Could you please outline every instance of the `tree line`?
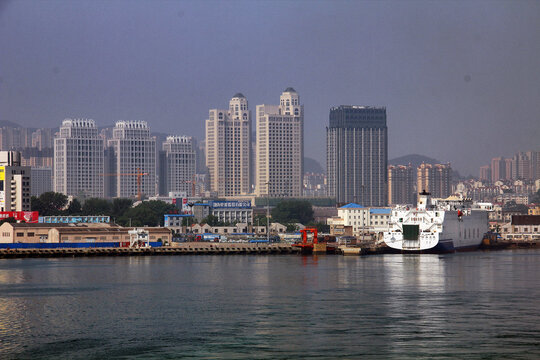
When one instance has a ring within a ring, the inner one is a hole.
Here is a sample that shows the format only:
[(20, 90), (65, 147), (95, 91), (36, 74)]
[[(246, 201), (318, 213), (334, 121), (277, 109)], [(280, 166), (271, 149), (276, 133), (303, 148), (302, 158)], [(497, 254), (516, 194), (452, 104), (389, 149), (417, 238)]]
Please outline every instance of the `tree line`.
[[(109, 216), (114, 223), (123, 226), (164, 226), (164, 215), (179, 211), (174, 205), (161, 201), (145, 201), (133, 207), (133, 200), (126, 198), (105, 199), (101, 198), (89, 198), (82, 202), (75, 198), (69, 204), (67, 195), (54, 192), (46, 192), (37, 197), (32, 196), (31, 205), (33, 211), (38, 211), (41, 216)], [(297, 231), (297, 222), (306, 226), (317, 227), (320, 231), (329, 232), (328, 226), (323, 223), (318, 223), (314, 221), (312, 205), (309, 201), (293, 199), (291, 200), (281, 200), (271, 211), (271, 217), (267, 218), (264, 214), (254, 217), (252, 225), (265, 226), (269, 223), (279, 223), (287, 226), (287, 231)], [(208, 224), (212, 226), (221, 226), (236, 225), (233, 223), (223, 222), (213, 215), (210, 215), (201, 221), (201, 224)], [(191, 225), (191, 221), (185, 218), (183, 225)]]
[(145, 201), (133, 207), (133, 200), (126, 198), (116, 198), (111, 200), (100, 198), (90, 198), (85, 200), (81, 203), (76, 197), (68, 204), (68, 197), (64, 194), (53, 192), (46, 192), (37, 197), (32, 196), (31, 203), (32, 211), (38, 211), (41, 216), (110, 216), (112, 221), (121, 226), (162, 226), (164, 221), (163, 214), (172, 213), (178, 209), (175, 206), (162, 201)]

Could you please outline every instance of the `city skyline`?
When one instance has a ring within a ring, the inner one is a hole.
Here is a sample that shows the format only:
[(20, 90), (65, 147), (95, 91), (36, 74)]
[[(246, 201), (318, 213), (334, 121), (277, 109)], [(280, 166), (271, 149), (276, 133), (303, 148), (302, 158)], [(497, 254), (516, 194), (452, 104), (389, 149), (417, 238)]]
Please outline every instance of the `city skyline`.
[(324, 164), (324, 131), (329, 108), (343, 104), (386, 106), (389, 114), (389, 158), (415, 153), (429, 154), (444, 163), (449, 162), (464, 175), (473, 174), (495, 153), (510, 154), (517, 152), (519, 147), (532, 148), (537, 145), (540, 84), (535, 77), (539, 72), (540, 45), (536, 39), (540, 22), (540, 3), (536, 2), (309, 2), (142, 2), (92, 2), (88, 1), (8, 2), (0, 5), (0, 45), (4, 51), (0, 56), (0, 120), (8, 120), (29, 127), (38, 125), (53, 127), (63, 118), (86, 117), (108, 125), (119, 119), (138, 119), (147, 121), (158, 132), (180, 133), (202, 139), (207, 109), (240, 91), (256, 104), (268, 102), (276, 92), (290, 85), (301, 93), (305, 107), (306, 136), (305, 147), (317, 161)]
[[(17, 150), (22, 151), (24, 164), (34, 167), (51, 167), (52, 163), (47, 162), (48, 156), (52, 157), (53, 144), (55, 135), (58, 135), (61, 126), (51, 128), (45, 127), (22, 127), (13, 123), (14, 128), (9, 124), (5, 123), (0, 126), (0, 148), (5, 151), (12, 150)], [(496, 158), (502, 158), (507, 162), (506, 167), (511, 166), (507, 161), (515, 161), (515, 157), (524, 153), (540, 153), (540, 150), (536, 150), (521, 148), (516, 153), (501, 155), (499, 151), (494, 159), (492, 153), (477, 170), (484, 171), (491, 170), (491, 161)], [(423, 154), (409, 154), (395, 158), (389, 159), (394, 165), (408, 165), (410, 160), (403, 160), (403, 158), (418, 157), (424, 162), (431, 164), (445, 163), (449, 164), (452, 162), (444, 162), (430, 157), (430, 153)], [(155, 137), (164, 141), (169, 137), (190, 137), (195, 143), (199, 143), (204, 146), (205, 142), (204, 136), (201, 140), (194, 136), (169, 132), (150, 131), (150, 135)], [(95, 123), (100, 132), (100, 136), (104, 139), (111, 138), (115, 124), (102, 126), (102, 124)], [(463, 177), (470, 177), (483, 179), (486, 177), (477, 173), (469, 174), (459, 174)], [(314, 166), (324, 168), (326, 164), (308, 156), (303, 159), (313, 160), (317, 162)], [(252, 138), (256, 140), (255, 124), (255, 120), (252, 120)], [(512, 179), (527, 179), (514, 174)], [(141, 121), (139, 120), (117, 120), (115, 123), (119, 121)], [(202, 158), (201, 163), (198, 167), (205, 166)], [(358, 105), (341, 105), (344, 106), (360, 106)], [(323, 169), (323, 173), (326, 173), (326, 169)], [(70, 118), (66, 118), (63, 120), (70, 120)], [(95, 119), (87, 119), (93, 121)], [(417, 159), (412, 162), (417, 162)], [(197, 151), (204, 151), (200, 149)]]

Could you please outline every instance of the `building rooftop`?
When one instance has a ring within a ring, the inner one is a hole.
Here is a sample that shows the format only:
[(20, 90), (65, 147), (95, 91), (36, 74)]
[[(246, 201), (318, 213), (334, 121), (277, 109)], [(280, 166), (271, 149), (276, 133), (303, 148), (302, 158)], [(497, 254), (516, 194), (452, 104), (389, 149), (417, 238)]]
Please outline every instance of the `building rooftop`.
[(359, 204), (354, 203), (350, 203), (341, 207), (340, 208), (340, 209), (357, 208), (363, 208), (365, 207)]
[(191, 143), (192, 141), (192, 137), (188, 136), (167, 136), (166, 139), (166, 143)]
[(77, 118), (73, 119), (69, 118), (65, 118), (62, 123), (62, 127), (70, 127), (89, 128), (96, 128), (96, 125), (93, 119)]
[(119, 227), (118, 225), (107, 223), (26, 223), (20, 222), (22, 223), (9, 223), (15, 227), (21, 228), (26, 227), (52, 227), (50, 228), (57, 227), (65, 227), (88, 228), (104, 228)]
[(137, 129), (148, 129), (148, 125), (146, 121), (130, 120), (128, 121), (124, 120), (116, 121), (115, 128)]
[(370, 209), (370, 214), (374, 214), (389, 215), (391, 213), (391, 209), (387, 208), (373, 208), (375, 209)]
[(241, 93), (237, 93), (232, 97), (235, 98), (245, 98), (245, 96)]
[(372, 106), (352, 105), (339, 105), (341, 106), (331, 107), (331, 110), (354, 109), (357, 110), (386, 110), (386, 107), (382, 106)]
[(295, 89), (291, 87), (287, 87), (284, 91), (285, 92), (291, 92), (296, 93), (296, 90)]
[(512, 225), (540, 225), (540, 215), (512, 215), (512, 222), (511, 220)]

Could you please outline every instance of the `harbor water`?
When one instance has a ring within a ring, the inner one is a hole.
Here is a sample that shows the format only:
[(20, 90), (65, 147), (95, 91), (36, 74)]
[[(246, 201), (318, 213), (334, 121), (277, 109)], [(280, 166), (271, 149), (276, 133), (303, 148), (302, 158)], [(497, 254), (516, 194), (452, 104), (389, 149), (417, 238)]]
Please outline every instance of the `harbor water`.
[(179, 358), (282, 359), (300, 358), (321, 359), (350, 358), (439, 359), (540, 358), (540, 250), (509, 250), (441, 255), (380, 255), (363, 257), (276, 255), (117, 257), (38, 259), (0, 259), (0, 359), (175, 359)]

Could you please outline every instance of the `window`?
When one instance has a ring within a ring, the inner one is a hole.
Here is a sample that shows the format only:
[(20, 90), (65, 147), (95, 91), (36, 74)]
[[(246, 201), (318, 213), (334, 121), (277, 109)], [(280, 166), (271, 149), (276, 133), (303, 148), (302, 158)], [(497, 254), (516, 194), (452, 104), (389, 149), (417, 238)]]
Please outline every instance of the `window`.
[(19, 237), (23, 237), (24, 235), (24, 233), (20, 232), (16, 233), (16, 236)]

